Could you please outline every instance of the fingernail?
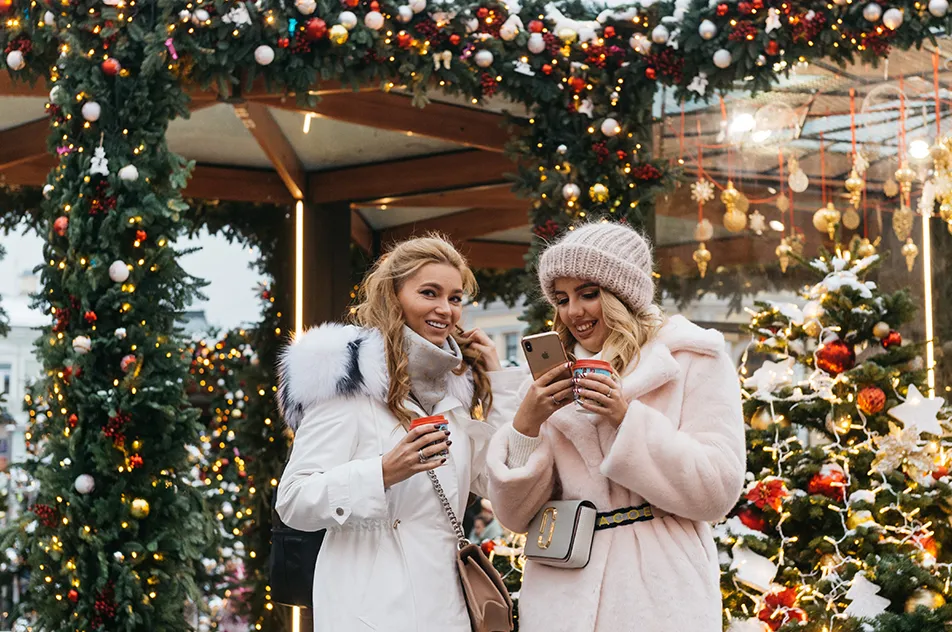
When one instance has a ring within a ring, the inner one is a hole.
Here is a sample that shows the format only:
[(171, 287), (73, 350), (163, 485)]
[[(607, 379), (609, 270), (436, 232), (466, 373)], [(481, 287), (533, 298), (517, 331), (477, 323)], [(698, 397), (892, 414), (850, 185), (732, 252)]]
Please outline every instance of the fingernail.
[(447, 459), (445, 458), (446, 457), (442, 458), (440, 462), (441, 464), (445, 463)]
[(445, 433), (446, 436), (449, 436), (451, 434), (449, 430), (446, 430)]
[(448, 446), (452, 445), (452, 441), (448, 440), (446, 442), (447, 447)]

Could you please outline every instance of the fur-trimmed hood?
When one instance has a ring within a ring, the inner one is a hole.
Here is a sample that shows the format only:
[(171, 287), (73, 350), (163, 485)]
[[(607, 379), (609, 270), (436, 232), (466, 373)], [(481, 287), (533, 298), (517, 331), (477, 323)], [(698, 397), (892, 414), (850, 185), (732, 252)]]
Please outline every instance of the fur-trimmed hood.
[[(296, 430), (308, 408), (320, 402), (335, 398), (369, 397), (385, 404), (389, 387), (389, 381), (384, 338), (379, 330), (335, 323), (326, 323), (297, 335), (281, 352), (278, 364), (279, 384), (277, 401), (284, 420), (292, 430)], [(459, 376), (451, 374), (447, 382), (447, 405), (442, 406), (441, 411), (456, 406), (468, 406), (473, 396), (472, 374), (468, 371)]]

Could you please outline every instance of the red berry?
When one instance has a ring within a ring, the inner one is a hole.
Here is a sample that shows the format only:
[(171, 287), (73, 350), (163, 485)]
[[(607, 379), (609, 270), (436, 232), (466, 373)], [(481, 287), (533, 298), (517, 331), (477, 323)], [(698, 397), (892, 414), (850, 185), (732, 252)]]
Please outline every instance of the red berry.
[(285, 37), (283, 37), (278, 39), (278, 47), (283, 49), (288, 48), (290, 44), (290, 40)]
[(117, 75), (121, 70), (121, 64), (117, 59), (113, 58), (108, 58), (102, 62), (101, 68), (106, 75), (113, 76)]
[(606, 26), (603, 32), (604, 38), (611, 38), (615, 36), (616, 34), (615, 28), (612, 26)]
[(481, 19), (485, 19), (489, 14), (489, 12), (488, 8), (484, 7), (480, 7), (477, 11), (477, 17)]
[(67, 596), (70, 602), (75, 603), (78, 601), (79, 595), (78, 591), (74, 589), (70, 589)]
[(728, 12), (729, 8), (727, 4), (719, 4), (717, 7), (716, 11), (717, 15), (722, 17), (726, 15)]
[(461, 38), (459, 34), (455, 34), (450, 35), (449, 42), (455, 46), (460, 44)]
[(652, 80), (656, 79), (657, 74), (655, 69), (651, 67), (647, 67), (645, 71), (645, 74), (648, 79)]
[(780, 51), (780, 47), (779, 43), (775, 40), (769, 40), (765, 48), (765, 52), (770, 56), (774, 56), (778, 55)]
[(397, 36), (397, 42), (399, 47), (404, 49), (409, 48), (412, 42), (412, 36), (405, 32), (400, 32)]
[(69, 416), (68, 420), (68, 424), (70, 428), (75, 428), (78, 422), (78, 416), (74, 413)]
[(544, 64), (542, 67), (542, 72), (547, 75), (551, 74), (553, 70), (553, 67), (549, 64)]
[(137, 230), (136, 233), (136, 240), (140, 241), (141, 242), (146, 240), (147, 239), (147, 235), (146, 231), (142, 230)]
[(352, 8), (356, 8), (359, 4), (359, 0), (344, 0), (344, 4), (349, 7)]
[[(542, 33), (544, 29), (544, 25), (542, 21), (538, 20), (533, 20), (529, 22), (528, 28), (531, 33)], [(606, 37), (607, 35), (607, 28), (614, 28), (612, 27), (606, 27)]]
[(370, 10), (373, 11), (379, 11), (380, 7), (379, 2), (376, 1), (378, 0), (373, 0), (370, 4)]
[(325, 21), (320, 18), (310, 18), (305, 25), (305, 30), (307, 39), (312, 41), (322, 39), (327, 33), (327, 27)]

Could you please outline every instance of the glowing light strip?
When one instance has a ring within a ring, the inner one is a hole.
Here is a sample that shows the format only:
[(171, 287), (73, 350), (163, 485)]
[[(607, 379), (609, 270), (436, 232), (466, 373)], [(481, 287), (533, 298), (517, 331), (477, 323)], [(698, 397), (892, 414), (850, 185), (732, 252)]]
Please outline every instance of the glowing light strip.
[(294, 606), (292, 609), (292, 632), (300, 632), (300, 620), (301, 614), (300, 607)]
[(294, 326), (296, 334), (302, 332), (304, 327), (303, 306), (304, 281), (303, 277), (304, 233), (304, 208), (303, 201), (297, 200), (295, 210), (295, 257), (294, 262), (295, 278), (294, 301)]
[(926, 353), (928, 396), (935, 397), (935, 373), (934, 366), (935, 362), (933, 309), (932, 278), (931, 233), (929, 216), (923, 216), (922, 226), (923, 246), (923, 272), (925, 324), (925, 335), (927, 340)]

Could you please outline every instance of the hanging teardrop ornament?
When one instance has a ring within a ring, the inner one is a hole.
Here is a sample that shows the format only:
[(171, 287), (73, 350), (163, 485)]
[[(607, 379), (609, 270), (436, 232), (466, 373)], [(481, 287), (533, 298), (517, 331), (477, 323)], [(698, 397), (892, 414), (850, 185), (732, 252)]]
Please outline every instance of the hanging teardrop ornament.
[(701, 242), (693, 254), (693, 259), (697, 265), (701, 278), (705, 277), (707, 269), (712, 257), (711, 253), (706, 247), (705, 243)]
[(905, 257), (907, 265), (908, 271), (912, 273), (915, 263), (915, 261), (919, 253), (919, 248), (913, 241), (911, 237), (906, 240), (906, 242), (901, 250), (902, 255)]
[(790, 263), (790, 257), (792, 249), (788, 242), (787, 238), (783, 238), (775, 251), (779, 261), (782, 273), (786, 273)]
[(909, 165), (907, 161), (903, 161), (899, 169), (895, 173), (895, 178), (899, 185), (900, 189), (904, 195), (908, 196), (911, 192), (912, 184), (916, 175), (914, 170)]
[(728, 181), (727, 187), (722, 192), (720, 197), (721, 201), (725, 206), (726, 211), (729, 214), (736, 209), (736, 206), (740, 196), (740, 192), (735, 188), (732, 181)]
[(850, 204), (857, 210), (862, 200), (862, 191), (864, 184), (864, 180), (863, 179), (854, 168), (845, 182), (845, 187), (849, 194)]
[(859, 258), (864, 258), (872, 256), (876, 254), (876, 249), (873, 243), (867, 238), (862, 238), (856, 248), (856, 253)]
[(899, 240), (903, 241), (909, 238), (913, 229), (914, 213), (907, 207), (903, 206), (893, 214), (892, 225), (895, 234)]
[(855, 230), (860, 226), (861, 220), (860, 216), (854, 208), (850, 207), (842, 213), (842, 225), (848, 230)]

